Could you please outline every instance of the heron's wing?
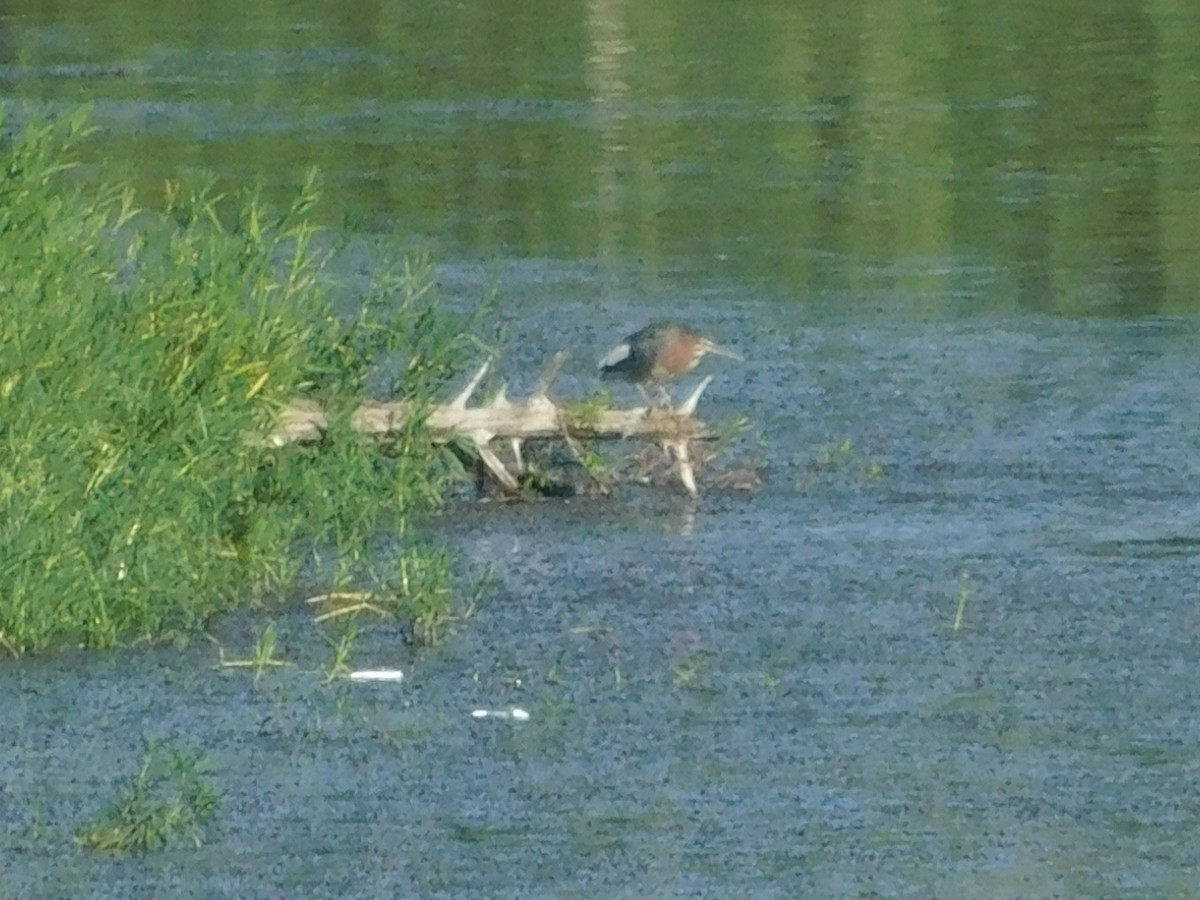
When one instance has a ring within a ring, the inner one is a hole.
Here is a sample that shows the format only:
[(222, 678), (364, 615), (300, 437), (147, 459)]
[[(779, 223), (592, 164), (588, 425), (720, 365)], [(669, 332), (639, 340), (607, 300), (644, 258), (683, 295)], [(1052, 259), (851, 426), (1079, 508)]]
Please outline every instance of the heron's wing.
[(611, 349), (599, 362), (599, 368), (604, 369), (608, 369), (617, 366), (629, 358), (631, 351), (631, 347), (628, 342), (624, 342)]

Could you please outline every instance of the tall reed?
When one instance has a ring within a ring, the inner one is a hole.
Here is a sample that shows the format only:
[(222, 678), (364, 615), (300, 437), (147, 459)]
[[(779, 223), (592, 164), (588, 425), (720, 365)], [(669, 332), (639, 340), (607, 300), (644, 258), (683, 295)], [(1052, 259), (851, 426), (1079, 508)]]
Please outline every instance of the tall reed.
[[(315, 396), (341, 418), (374, 387), (425, 403), (463, 361), (463, 324), (440, 310), (429, 265), (373, 256), (369, 276), (354, 288), (331, 274), (337, 247), (312, 224), (318, 196), (315, 177), (300, 187), (289, 209), (274, 213), (252, 193), (225, 197), (211, 188), (168, 185), (162, 212), (141, 211), (131, 189), (81, 177), (71, 165), (90, 133), (86, 109), (62, 118), (25, 123), (0, 151), (0, 644), (15, 654), (69, 642), (98, 647), (192, 631), (223, 609), (289, 595), (305, 557), (317, 550), (336, 562), (326, 574), (333, 583), (363, 573), (387, 579), (385, 558), (423, 553), (406, 543), (410, 518), (439, 504), (446, 472), (418, 422), (386, 452), (335, 428), (320, 447), (265, 448), (260, 441), (281, 405), (295, 396)], [(445, 596), (441, 582), (425, 588)]]

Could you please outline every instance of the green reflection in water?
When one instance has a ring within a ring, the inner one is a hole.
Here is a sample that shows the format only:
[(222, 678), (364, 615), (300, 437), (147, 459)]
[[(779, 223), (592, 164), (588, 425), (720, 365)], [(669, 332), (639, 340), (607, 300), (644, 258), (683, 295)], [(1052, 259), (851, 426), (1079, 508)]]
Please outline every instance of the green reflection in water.
[(649, 276), (694, 285), (736, 284), (757, 298), (803, 301), (837, 311), (897, 310), (920, 317), (1029, 310), (1071, 315), (1137, 315), (1198, 310), (1194, 215), (1198, 191), (1200, 12), (1179, 1), (1094, 4), (962, 3), (714, 4), (596, 0), (577, 5), (535, 0), (417, 4), (246, 2), (159, 3), (10, 0), (0, 59), (0, 92), (11, 100), (94, 101), (104, 132), (94, 141), (95, 158), (124, 166), (147, 189), (200, 168), (233, 185), (253, 181), (288, 190), (316, 163), (332, 188), (329, 218), (433, 241), (445, 258), (493, 256), (597, 260), (604, 269), (642, 268)]

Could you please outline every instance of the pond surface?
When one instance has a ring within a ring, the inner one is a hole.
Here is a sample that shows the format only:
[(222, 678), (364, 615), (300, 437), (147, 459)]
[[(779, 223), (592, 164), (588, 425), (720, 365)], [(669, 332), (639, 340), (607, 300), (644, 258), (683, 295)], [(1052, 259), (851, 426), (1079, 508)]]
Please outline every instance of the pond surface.
[[(15, 123), (42, 105), (95, 102), (89, 165), (127, 170), (152, 204), (163, 179), (208, 173), (227, 189), (257, 183), (282, 200), (314, 163), (325, 173), (328, 224), (433, 252), (450, 302), (466, 306), (497, 284), (505, 373), (518, 397), (555, 349), (575, 353), (556, 390), (566, 398), (594, 391), (594, 358), (654, 315), (678, 315), (745, 353), (745, 364), (716, 360), (701, 413), (716, 425), (750, 417), (717, 466), (762, 465), (761, 492), (708, 491), (695, 503), (672, 487), (624, 486), (615, 498), (517, 505), (457, 503), (431, 530), (497, 582), (476, 613), (436, 650), (414, 651), (386, 629), (363, 637), (355, 664), (404, 668), (403, 685), (325, 684), (329, 647), (301, 608), (280, 619), (280, 652), (298, 666), (254, 675), (215, 668), (217, 645), (7, 662), (0, 704), (0, 897), (285, 896), (1200, 897), (1192, 836), (1200, 830), (1200, 697), (1195, 690), (1200, 562), (1200, 350), (1195, 212), (1200, 184), (1200, 11), (1184, 4), (1109, 3), (1058, 11), (1037, 3), (738, 5), (592, 3), (182, 3), (56, 3), (10, 0), (0, 15), (0, 92)], [(223, 803), (205, 843), (124, 861), (91, 857), (72, 841), (136, 771), (149, 738), (205, 752)], [(264, 622), (234, 616), (213, 635), (229, 655), (248, 655)], [(471, 718), (472, 709), (528, 709), (529, 722)]]

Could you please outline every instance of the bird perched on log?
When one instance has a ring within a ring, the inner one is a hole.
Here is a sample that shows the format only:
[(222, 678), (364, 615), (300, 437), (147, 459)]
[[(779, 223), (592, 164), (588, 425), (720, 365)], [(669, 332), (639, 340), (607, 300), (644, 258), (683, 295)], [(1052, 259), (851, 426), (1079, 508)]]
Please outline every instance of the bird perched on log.
[(649, 405), (650, 401), (645, 386), (652, 383), (660, 393), (660, 399), (664, 405), (670, 406), (670, 398), (664, 383), (694, 369), (705, 355), (710, 353), (741, 361), (742, 357), (695, 331), (677, 323), (663, 320), (654, 322), (629, 336), (601, 359), (599, 365), (603, 379), (620, 378), (635, 384)]

